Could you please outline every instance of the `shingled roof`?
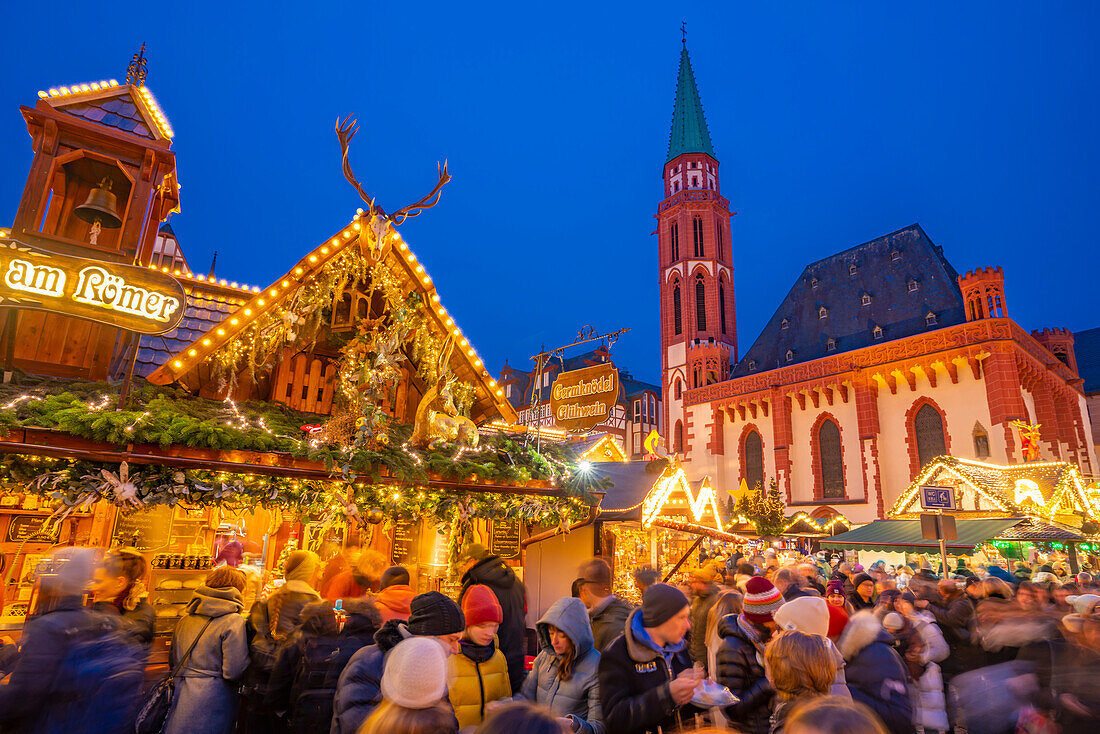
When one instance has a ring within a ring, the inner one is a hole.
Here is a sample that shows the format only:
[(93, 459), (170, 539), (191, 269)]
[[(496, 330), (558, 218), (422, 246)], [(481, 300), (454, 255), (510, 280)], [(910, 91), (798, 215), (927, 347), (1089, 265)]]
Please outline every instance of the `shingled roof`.
[(1086, 394), (1100, 392), (1100, 327), (1074, 333), (1074, 347), (1078, 374), (1084, 381), (1083, 389)]
[(917, 223), (807, 265), (754, 344), (732, 371), (733, 378), (869, 346), (880, 341), (891, 341), (965, 322), (965, 310), (955, 270)]

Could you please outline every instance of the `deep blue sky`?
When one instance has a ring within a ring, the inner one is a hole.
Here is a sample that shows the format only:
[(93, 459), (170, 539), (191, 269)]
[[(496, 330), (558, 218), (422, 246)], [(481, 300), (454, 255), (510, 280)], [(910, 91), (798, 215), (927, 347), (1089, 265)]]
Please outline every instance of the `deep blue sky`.
[(659, 367), (654, 220), (672, 110), (682, 19), (688, 21), (688, 42), (733, 218), (738, 328), (745, 352), (806, 263), (918, 221), (960, 272), (982, 264), (1005, 266), (1009, 314), (1028, 329), (1057, 325), (1079, 330), (1100, 325), (1095, 295), (1098, 178), (1098, 4), (994, 2), (865, 3), (765, 2), (572, 4), (364, 3), (310, 12), (327, 4), (245, 2), (134, 5), (91, 13), (86, 2), (6, 8), (3, 79), (0, 83), (0, 224), (12, 221), (32, 154), (18, 105), (35, 103), (37, 89), (114, 77), (122, 81), (130, 57), (143, 40), (149, 44), (149, 85), (174, 126), (183, 211), (170, 220), (194, 268), (205, 271), (216, 248), (219, 276), (264, 285), (351, 218), (360, 201), (341, 176), (335, 118), (354, 111), (362, 124), (351, 155), (358, 177), (391, 209), (420, 197), (434, 182), (435, 160), (448, 157), (454, 177), (437, 208), (406, 224), (403, 234), (430, 272), (446, 305), (495, 372), (505, 361), (521, 364), (541, 346), (570, 342), (580, 326), (634, 329), (616, 345), (616, 360), (639, 377), (657, 380)]

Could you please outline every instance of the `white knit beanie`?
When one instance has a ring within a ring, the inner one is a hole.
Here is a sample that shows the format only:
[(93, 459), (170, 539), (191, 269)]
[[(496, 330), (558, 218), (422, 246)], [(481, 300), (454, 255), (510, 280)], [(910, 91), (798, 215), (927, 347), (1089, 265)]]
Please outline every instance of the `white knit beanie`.
[(796, 598), (785, 603), (773, 613), (774, 620), (780, 629), (793, 630), (825, 637), (828, 631), (830, 617), (827, 603), (820, 597), (810, 596)]
[(402, 641), (391, 650), (386, 659), (381, 685), (383, 698), (396, 705), (411, 709), (429, 708), (441, 700), (447, 691), (447, 652), (439, 641), (430, 637), (412, 637)]

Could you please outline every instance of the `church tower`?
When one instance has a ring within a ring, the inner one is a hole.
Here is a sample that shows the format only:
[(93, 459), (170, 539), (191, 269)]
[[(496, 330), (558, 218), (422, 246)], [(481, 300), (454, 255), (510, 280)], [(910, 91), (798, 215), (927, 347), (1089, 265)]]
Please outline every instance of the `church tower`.
[(664, 433), (669, 451), (683, 453), (703, 438), (703, 426), (694, 426), (684, 417), (683, 400), (686, 391), (728, 379), (731, 361), (737, 360), (737, 350), (729, 202), (720, 195), (718, 167), (685, 42), (682, 48), (668, 154), (663, 173), (664, 197), (657, 211), (659, 253), (662, 356), (662, 386), (666, 409)]

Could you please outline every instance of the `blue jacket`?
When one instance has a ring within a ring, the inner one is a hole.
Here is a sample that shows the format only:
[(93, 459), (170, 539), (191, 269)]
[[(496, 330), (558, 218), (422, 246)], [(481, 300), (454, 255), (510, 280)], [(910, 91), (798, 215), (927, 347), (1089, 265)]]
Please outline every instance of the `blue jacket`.
[(409, 635), (405, 627), (405, 621), (394, 619), (386, 622), (374, 635), (375, 644), (360, 648), (350, 659), (340, 675), (333, 703), (333, 714), (330, 727), (330, 734), (354, 734), (382, 700), (380, 687), (386, 658), (390, 650)]
[[(554, 716), (571, 718), (580, 722), (578, 731), (588, 734), (605, 734), (598, 682), (599, 653), (594, 647), (594, 640), (587, 609), (578, 598), (561, 598), (551, 606), (536, 625), (541, 650), (516, 699), (527, 699), (548, 707)], [(575, 655), (572, 676), (566, 681), (560, 680), (558, 674), (561, 658), (553, 650), (548, 629), (550, 624), (564, 632), (574, 644)]]

